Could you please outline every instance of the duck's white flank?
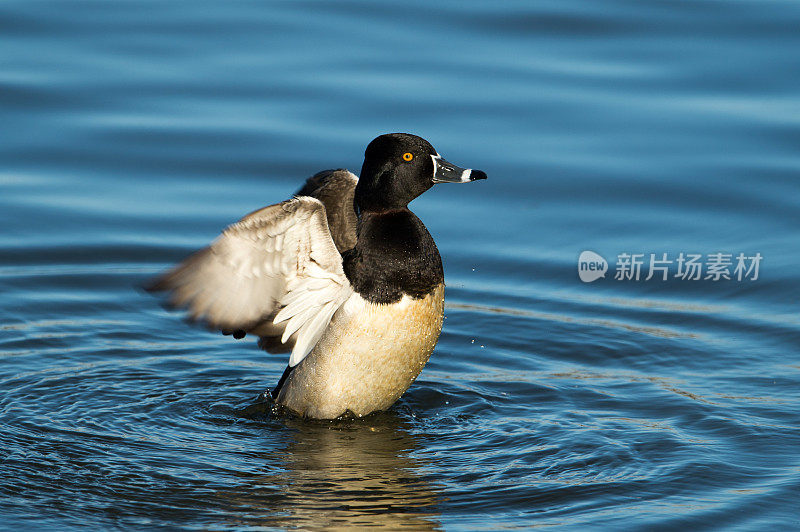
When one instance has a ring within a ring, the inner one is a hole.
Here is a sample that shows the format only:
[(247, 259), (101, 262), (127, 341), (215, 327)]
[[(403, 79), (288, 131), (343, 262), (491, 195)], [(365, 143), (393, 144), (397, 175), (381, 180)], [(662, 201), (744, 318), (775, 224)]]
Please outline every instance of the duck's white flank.
[(349, 411), (358, 416), (388, 408), (405, 392), (422, 370), (434, 349), (442, 327), (444, 299), (443, 283), (423, 299), (415, 299), (405, 295), (397, 304), (372, 304), (355, 293), (338, 309), (324, 333), (313, 349), (291, 373), (279, 393), (277, 401), (298, 414), (316, 418), (335, 418)]

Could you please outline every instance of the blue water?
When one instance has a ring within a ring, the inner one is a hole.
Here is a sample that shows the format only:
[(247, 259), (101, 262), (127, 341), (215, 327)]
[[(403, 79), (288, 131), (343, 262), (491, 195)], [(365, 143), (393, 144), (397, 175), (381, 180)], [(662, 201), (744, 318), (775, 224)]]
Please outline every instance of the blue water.
[[(472, 530), (549, 526), (562, 529), (791, 529), (800, 527), (800, 58), (800, 4), (794, 1), (290, 2), (58, 2), (9, 0), (0, 4), (0, 521), (7, 528), (258, 529), (349, 527)], [(411, 204), (437, 241), (444, 260), (448, 302), (444, 330), (432, 359), (416, 383), (391, 410), (362, 420), (316, 423), (276, 416), (259, 396), (279, 379), (286, 358), (186, 324), (136, 287), (209, 241), (245, 213), (288, 197), (306, 177), (325, 167), (360, 169), (364, 147), (373, 137), (392, 130), (421, 134), (452, 162), (486, 170), (489, 181), (436, 188)], [(688, 280), (645, 276), (650, 253), (674, 260), (682, 253), (762, 256), (757, 280)], [(587, 284), (578, 279), (578, 255), (589, 249), (609, 261), (606, 277)], [(621, 254), (643, 254), (646, 266), (639, 281), (614, 279)]]

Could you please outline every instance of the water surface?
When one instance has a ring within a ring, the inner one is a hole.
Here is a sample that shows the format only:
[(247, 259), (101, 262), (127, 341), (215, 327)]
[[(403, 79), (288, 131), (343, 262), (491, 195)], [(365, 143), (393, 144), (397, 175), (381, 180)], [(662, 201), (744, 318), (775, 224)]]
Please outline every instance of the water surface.
[[(534, 527), (655, 529), (684, 528), (790, 529), (800, 527), (800, 320), (798, 316), (800, 199), (800, 7), (794, 2), (566, 2), (225, 2), (4, 2), (0, 7), (0, 119), (4, 125), (0, 153), (0, 510), (5, 528), (320, 528), (353, 526), (450, 530)], [(490, 180), (463, 186), (439, 186), (411, 204), (436, 239), (444, 259), (447, 284), (446, 326), (433, 357), (414, 386), (390, 411), (356, 421), (313, 423), (273, 415), (260, 396), (282, 373), (286, 359), (262, 353), (253, 345), (189, 326), (136, 287), (214, 237), (244, 213), (288, 197), (306, 177), (325, 167), (360, 168), (364, 147), (376, 134), (405, 130), (427, 137), (449, 161), (486, 170)], [(623, 254), (762, 254), (758, 280), (680, 280), (672, 263), (669, 280), (614, 280), (617, 257)], [(587, 249), (610, 261), (607, 277), (588, 284), (578, 280), (577, 259)]]

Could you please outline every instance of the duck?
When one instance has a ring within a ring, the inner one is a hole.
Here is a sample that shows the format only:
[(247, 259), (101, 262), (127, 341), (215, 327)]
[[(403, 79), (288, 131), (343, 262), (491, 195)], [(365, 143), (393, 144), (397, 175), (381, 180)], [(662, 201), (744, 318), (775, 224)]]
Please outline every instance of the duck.
[(251, 335), (259, 338), (258, 345), (267, 352), (289, 352), (288, 366), (270, 395), (274, 402), (297, 416), (315, 419), (333, 419), (348, 415), (359, 417), (390, 408), (414, 382), (433, 353), (442, 329), (444, 310), (444, 275), (441, 254), (423, 222), (408, 208), (409, 203), (438, 183), (465, 183), (488, 178), (484, 171), (458, 167), (444, 159), (427, 140), (409, 133), (391, 133), (378, 136), (367, 145), (359, 178), (346, 169), (326, 170), (311, 176), (291, 199), (254, 211), (226, 228), (217, 239), (147, 285), (150, 292), (166, 292), (170, 307), (186, 309), (189, 319), (238, 339)]

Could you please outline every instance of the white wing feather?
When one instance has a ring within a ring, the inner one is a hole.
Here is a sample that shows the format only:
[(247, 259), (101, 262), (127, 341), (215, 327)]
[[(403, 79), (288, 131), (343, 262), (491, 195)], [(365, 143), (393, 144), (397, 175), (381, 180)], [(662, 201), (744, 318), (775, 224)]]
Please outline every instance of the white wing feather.
[(298, 333), (289, 364), (294, 367), (311, 351), (327, 327), (332, 316), (353, 291), (342, 269), (342, 259), (331, 237), (323, 204), (318, 199), (302, 196), (257, 211), (230, 226), (208, 247), (196, 253), (155, 282), (149, 289), (170, 291), (173, 305), (187, 307), (191, 318), (224, 330), (251, 330), (274, 316), (274, 324), (285, 328), (281, 340), (284, 344), (293, 334)]

